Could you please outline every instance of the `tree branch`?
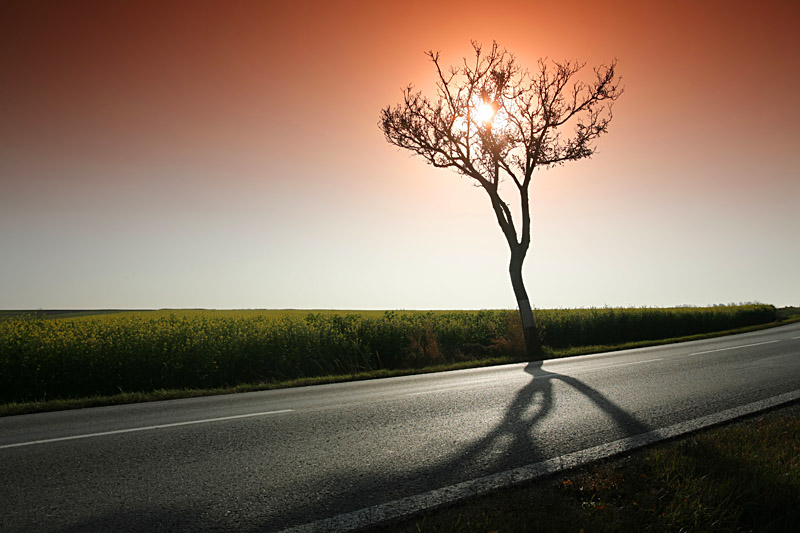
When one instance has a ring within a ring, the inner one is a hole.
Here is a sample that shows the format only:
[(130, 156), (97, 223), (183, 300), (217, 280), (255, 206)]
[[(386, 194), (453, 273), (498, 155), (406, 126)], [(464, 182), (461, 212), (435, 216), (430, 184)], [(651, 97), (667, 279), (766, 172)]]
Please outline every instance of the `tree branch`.
[[(513, 249), (527, 249), (530, 241), (529, 189), (535, 169), (589, 157), (594, 153), (593, 142), (608, 130), (613, 104), (623, 92), (616, 74), (616, 61), (594, 70), (594, 80), (588, 84), (576, 78), (584, 65), (568, 61), (562, 63), (539, 61), (535, 75), (516, 66), (514, 57), (495, 43), (486, 53), (477, 42), (473, 42), (474, 61), (466, 60), (445, 72), (441, 66), (439, 53), (431, 51), (426, 53), (435, 66), (437, 78), (437, 99), (435, 104), (408, 86), (401, 104), (383, 109), (379, 124), (388, 142), (422, 157), (436, 168), (451, 168), (472, 179), (488, 192), (499, 224)], [(501, 171), (511, 178), (519, 194), (521, 221), (519, 241), (509, 205), (500, 196)], [(479, 104), (492, 105), (493, 115), (488, 120), (477, 115), (476, 108)], [(570, 122), (575, 124), (569, 136), (564, 130)]]

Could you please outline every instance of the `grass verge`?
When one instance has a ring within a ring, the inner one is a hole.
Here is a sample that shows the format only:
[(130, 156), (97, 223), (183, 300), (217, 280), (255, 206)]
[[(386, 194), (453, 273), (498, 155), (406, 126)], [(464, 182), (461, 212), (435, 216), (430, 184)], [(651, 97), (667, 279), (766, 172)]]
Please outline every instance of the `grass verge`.
[[(24, 414), (83, 408), (126, 404), (258, 391), (352, 381), (429, 373), (523, 362), (523, 359), (508, 356), (471, 360), (454, 363), (409, 369), (377, 370), (350, 374), (303, 378), (283, 381), (242, 384), (230, 387), (210, 388), (162, 389), (145, 392), (127, 392), (121, 390), (119, 394), (90, 396), (80, 398), (58, 399), (34, 402), (7, 403), (0, 405), (0, 417)], [(546, 354), (549, 359), (668, 344), (702, 339), (766, 329), (800, 321), (800, 315), (795, 315), (776, 322), (711, 333), (651, 341), (632, 342), (615, 345), (596, 345), (554, 350), (546, 347)]]
[(541, 531), (556, 532), (681, 531), (776, 531), (795, 531), (800, 521), (800, 402), (770, 412), (759, 414), (725, 426), (704, 430), (690, 436), (589, 465), (517, 487), (513, 487), (424, 514), (391, 526), (391, 530), (408, 533), (441, 532)]

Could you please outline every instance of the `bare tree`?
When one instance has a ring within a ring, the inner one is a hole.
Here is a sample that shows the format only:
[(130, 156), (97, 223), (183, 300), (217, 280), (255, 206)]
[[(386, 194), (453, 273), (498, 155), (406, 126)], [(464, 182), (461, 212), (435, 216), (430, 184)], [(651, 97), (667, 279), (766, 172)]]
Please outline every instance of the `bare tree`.
[[(536, 322), (522, 276), (522, 266), (531, 242), (530, 187), (535, 170), (589, 157), (595, 152), (594, 141), (608, 130), (613, 102), (623, 93), (615, 73), (616, 62), (594, 69), (594, 76), (586, 83), (576, 76), (584, 65), (571, 62), (549, 62), (540, 59), (534, 73), (520, 68), (512, 55), (494, 43), (488, 53), (483, 52), (481, 46), (473, 41), (474, 59), (464, 58), (463, 64), (442, 70), (438, 53), (428, 52), (438, 75), (436, 100), (429, 100), (410, 85), (403, 91), (403, 103), (382, 109), (379, 124), (388, 142), (422, 157), (435, 167), (451, 169), (474, 180), (487, 193), (497, 220), (510, 248), (509, 271), (522, 322), (528, 356), (541, 356), (541, 343)], [(514, 185), (507, 188), (517, 192), (519, 222), (513, 219), (511, 206), (501, 198), (501, 182), (509, 181)]]

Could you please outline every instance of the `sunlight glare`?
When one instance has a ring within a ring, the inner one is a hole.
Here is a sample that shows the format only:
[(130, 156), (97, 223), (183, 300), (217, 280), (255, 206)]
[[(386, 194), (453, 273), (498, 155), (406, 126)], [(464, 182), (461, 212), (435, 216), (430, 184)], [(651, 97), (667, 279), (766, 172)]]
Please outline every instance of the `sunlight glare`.
[(489, 101), (481, 100), (476, 104), (475, 109), (475, 117), (477, 122), (486, 125), (490, 125), (493, 120), (496, 113), (494, 107)]

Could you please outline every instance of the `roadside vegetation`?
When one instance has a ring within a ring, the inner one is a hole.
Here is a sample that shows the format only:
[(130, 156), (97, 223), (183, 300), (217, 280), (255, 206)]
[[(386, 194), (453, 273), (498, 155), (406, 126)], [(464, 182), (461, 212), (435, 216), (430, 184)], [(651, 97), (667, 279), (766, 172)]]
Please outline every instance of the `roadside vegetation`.
[[(49, 317), (48, 313), (6, 315), (0, 322), (0, 415), (27, 412), (253, 390), (524, 361), (525, 343), (517, 312), (505, 310), (487, 311), (249, 311), (164, 310)], [(537, 312), (547, 358), (661, 343), (773, 323), (778, 319), (778, 311), (768, 304), (730, 306), (662, 308), (543, 310)]]
[(427, 513), (393, 525), (392, 530), (406, 533), (519, 531), (576, 532), (663, 531), (794, 532), (800, 522), (800, 403), (787, 408), (749, 418), (742, 422), (707, 430), (688, 437), (589, 465), (551, 477), (499, 491)]

